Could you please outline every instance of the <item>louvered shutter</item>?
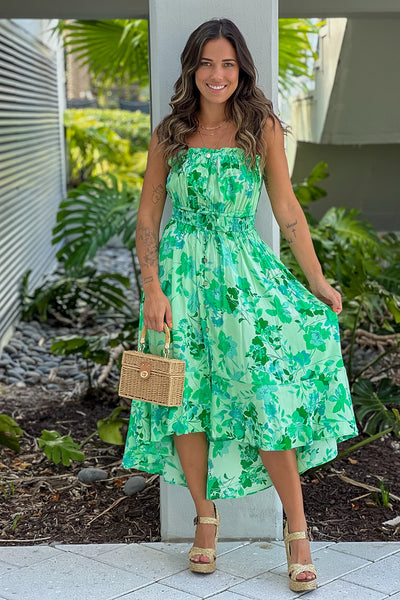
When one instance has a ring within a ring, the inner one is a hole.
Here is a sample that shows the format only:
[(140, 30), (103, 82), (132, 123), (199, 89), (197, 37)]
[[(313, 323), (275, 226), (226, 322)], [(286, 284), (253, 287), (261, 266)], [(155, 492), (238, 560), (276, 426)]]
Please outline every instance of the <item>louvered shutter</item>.
[(52, 232), (58, 206), (65, 193), (63, 136), (60, 121), (60, 103), (56, 53), (10, 21), (0, 21), (0, 339), (18, 316), (20, 287), (22, 276), (28, 269), (32, 270), (30, 281), (31, 289), (39, 284), (42, 275), (53, 266), (56, 249), (51, 245)]

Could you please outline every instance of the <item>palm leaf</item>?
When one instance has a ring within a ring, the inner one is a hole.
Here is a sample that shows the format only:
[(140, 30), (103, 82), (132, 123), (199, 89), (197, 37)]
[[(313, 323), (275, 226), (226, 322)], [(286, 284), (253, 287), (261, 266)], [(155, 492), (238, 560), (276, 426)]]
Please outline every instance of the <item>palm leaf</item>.
[(391, 381), (387, 379), (381, 380), (375, 393), (372, 384), (368, 379), (360, 379), (353, 385), (352, 396), (356, 415), (360, 422), (364, 424), (363, 431), (371, 435), (384, 430), (392, 426), (396, 420), (395, 413), (386, 405), (395, 404), (400, 405), (400, 390), (399, 386), (393, 385)]
[(312, 64), (317, 55), (312, 49), (309, 38), (310, 34), (316, 34), (321, 24), (314, 25), (309, 19), (279, 19), (279, 82), (280, 88), (286, 92), (293, 92), (292, 87), (299, 87), (306, 90), (306, 84), (304, 80), (312, 79)]
[(106, 244), (113, 236), (123, 234), (126, 223), (129, 223), (129, 230), (133, 233), (133, 225), (136, 221), (137, 205), (135, 197), (127, 188), (124, 182), (121, 190), (116, 177), (109, 173), (106, 179), (96, 177), (70, 191), (67, 199), (61, 202), (57, 218), (57, 224), (53, 230), (53, 245), (63, 241), (64, 245), (57, 253), (57, 258), (63, 262), (66, 268), (83, 264), (87, 260), (92, 259), (96, 254), (98, 249)]
[(117, 83), (121, 86), (133, 83), (137, 83), (143, 87), (149, 84), (148, 67), (148, 28), (147, 21), (137, 20), (116, 19), (114, 20), (90, 20), (60, 21), (56, 29), (63, 35), (66, 52), (75, 54), (77, 59), (88, 66), (91, 73), (101, 82), (103, 89)]

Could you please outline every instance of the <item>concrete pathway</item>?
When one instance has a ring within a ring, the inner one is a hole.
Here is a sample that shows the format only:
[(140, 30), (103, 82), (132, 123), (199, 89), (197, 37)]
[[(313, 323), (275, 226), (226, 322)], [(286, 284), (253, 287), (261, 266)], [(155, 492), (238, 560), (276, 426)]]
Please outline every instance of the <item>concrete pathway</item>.
[[(289, 591), (283, 542), (219, 542), (218, 547), (217, 571), (210, 575), (192, 574), (187, 566), (188, 543), (163, 543), (88, 545), (49, 545), (0, 547), (0, 600), (195, 600), (209, 598), (217, 600), (289, 600), (303, 595)], [(400, 543), (377, 542), (361, 543), (335, 543), (311, 542), (313, 560), (319, 572), (319, 588), (312, 593), (313, 600), (400, 600)]]

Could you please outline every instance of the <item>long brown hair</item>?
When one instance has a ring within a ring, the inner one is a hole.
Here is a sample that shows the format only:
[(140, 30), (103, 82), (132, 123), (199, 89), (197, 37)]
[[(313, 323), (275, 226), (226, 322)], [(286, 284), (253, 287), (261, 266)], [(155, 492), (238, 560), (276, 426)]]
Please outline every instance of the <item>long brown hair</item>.
[(197, 113), (200, 108), (200, 94), (195, 82), (195, 73), (200, 63), (203, 49), (208, 41), (223, 37), (231, 43), (236, 52), (239, 68), (239, 84), (225, 106), (226, 118), (233, 121), (238, 129), (235, 138), (236, 145), (244, 150), (246, 158), (253, 169), (256, 165), (259, 154), (263, 163), (265, 155), (265, 146), (263, 140), (263, 133), (266, 120), (270, 117), (281, 126), (280, 120), (274, 113), (272, 103), (256, 85), (257, 72), (253, 60), (243, 36), (235, 24), (228, 19), (212, 19), (199, 26), (189, 37), (181, 56), (182, 73), (174, 85), (174, 93), (169, 104), (173, 112), (163, 119), (157, 129), (158, 140), (164, 147), (164, 160), (168, 163), (188, 148), (186, 139), (197, 130), (199, 124)]

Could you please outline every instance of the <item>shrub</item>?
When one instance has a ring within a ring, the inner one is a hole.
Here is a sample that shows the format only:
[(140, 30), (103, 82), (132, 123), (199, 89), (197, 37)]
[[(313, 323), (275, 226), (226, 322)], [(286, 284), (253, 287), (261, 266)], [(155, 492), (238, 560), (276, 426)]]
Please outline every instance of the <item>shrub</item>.
[(147, 152), (150, 136), (150, 125), (149, 116), (138, 111), (134, 112), (119, 110), (84, 108), (86, 109), (67, 109), (64, 114), (64, 121), (66, 132), (69, 171), (68, 178), (70, 186), (74, 187), (94, 176), (103, 176), (108, 173), (112, 173), (134, 190), (139, 191), (142, 185), (147, 159)]

